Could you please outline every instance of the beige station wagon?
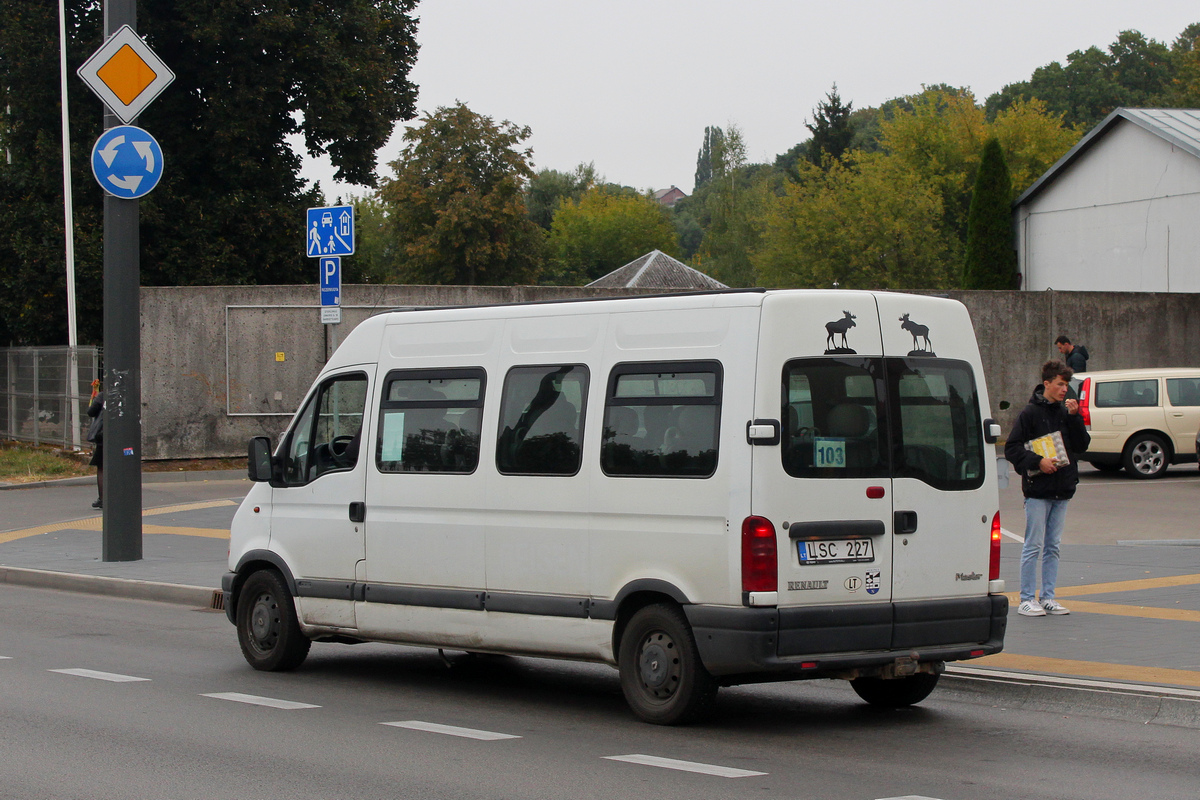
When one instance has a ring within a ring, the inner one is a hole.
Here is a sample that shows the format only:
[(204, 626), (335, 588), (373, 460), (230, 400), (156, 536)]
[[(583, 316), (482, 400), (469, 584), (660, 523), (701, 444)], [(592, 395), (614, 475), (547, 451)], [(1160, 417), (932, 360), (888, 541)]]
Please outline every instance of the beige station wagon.
[(1091, 435), (1090, 448), (1079, 457), (1101, 470), (1113, 471), (1123, 468), (1132, 478), (1160, 478), (1170, 464), (1197, 461), (1197, 433), (1200, 428), (1200, 368), (1154, 368), (1083, 372), (1072, 376), (1071, 386), (1080, 398), (1080, 412)]

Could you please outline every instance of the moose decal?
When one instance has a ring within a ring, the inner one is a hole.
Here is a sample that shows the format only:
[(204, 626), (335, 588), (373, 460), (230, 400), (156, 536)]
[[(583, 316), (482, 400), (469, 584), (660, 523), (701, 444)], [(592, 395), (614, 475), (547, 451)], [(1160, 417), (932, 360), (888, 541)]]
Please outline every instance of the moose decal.
[[(827, 335), (827, 347), (826, 354), (855, 354), (854, 350), (848, 348), (846, 333), (849, 328), (855, 327), (856, 316), (845, 310), (844, 318), (826, 323)], [(840, 334), (840, 347), (834, 348), (834, 337)]]
[[(913, 349), (908, 355), (912, 355), (934, 356), (929, 335), (929, 328), (924, 325), (911, 321), (909, 313), (905, 313), (899, 320), (902, 328), (911, 334), (913, 341)], [(918, 339), (924, 340), (919, 346)]]

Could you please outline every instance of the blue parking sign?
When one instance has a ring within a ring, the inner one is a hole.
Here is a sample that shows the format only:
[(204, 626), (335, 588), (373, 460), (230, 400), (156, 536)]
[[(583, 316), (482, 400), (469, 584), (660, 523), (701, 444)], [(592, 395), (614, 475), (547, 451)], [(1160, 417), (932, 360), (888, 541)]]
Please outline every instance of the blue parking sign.
[(322, 306), (340, 306), (340, 257), (322, 257), (319, 262), (320, 268), (320, 297)]
[(351, 255), (355, 252), (353, 207), (348, 205), (331, 207), (311, 208), (307, 209), (306, 239), (306, 252), (308, 257), (341, 256)]

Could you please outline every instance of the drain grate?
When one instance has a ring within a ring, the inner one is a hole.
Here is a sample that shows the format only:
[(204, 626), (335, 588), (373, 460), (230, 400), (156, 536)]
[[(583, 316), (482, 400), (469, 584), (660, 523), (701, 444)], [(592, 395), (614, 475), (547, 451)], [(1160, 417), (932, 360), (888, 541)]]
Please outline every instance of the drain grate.
[(224, 594), (222, 590), (213, 590), (209, 608), (212, 610), (224, 610), (225, 606), (224, 599)]

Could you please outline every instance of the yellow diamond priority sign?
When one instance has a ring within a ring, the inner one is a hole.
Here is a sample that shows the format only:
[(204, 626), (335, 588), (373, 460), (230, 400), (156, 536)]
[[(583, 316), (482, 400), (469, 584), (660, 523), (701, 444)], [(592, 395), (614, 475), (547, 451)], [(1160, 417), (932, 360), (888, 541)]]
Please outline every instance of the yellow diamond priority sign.
[(77, 74), (123, 123), (130, 124), (174, 79), (174, 74), (129, 25), (125, 25), (110, 37), (78, 70)]

